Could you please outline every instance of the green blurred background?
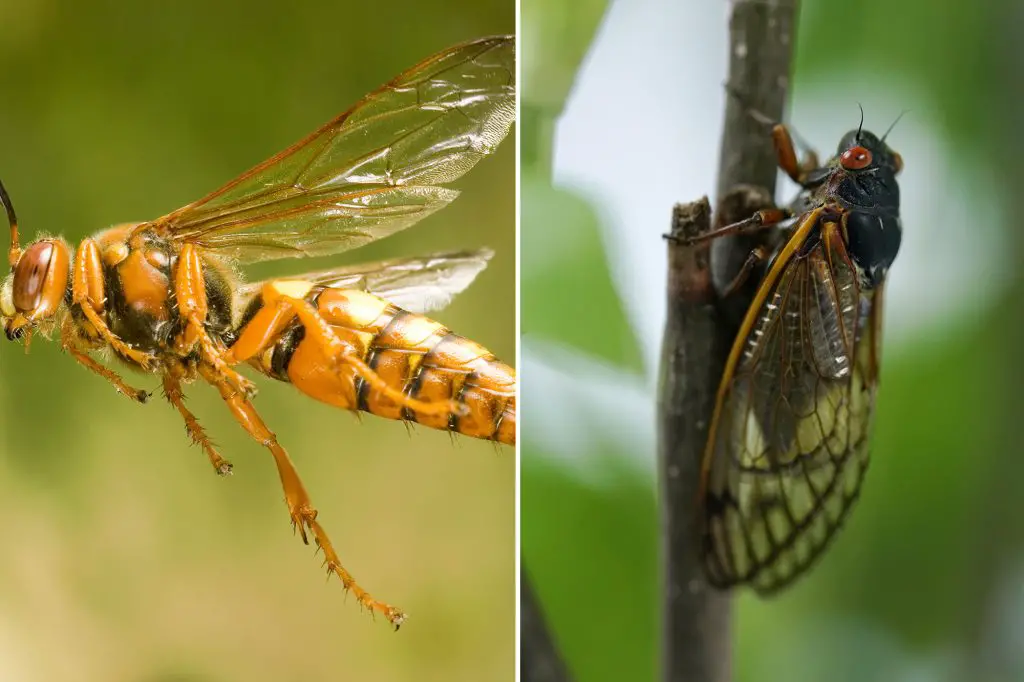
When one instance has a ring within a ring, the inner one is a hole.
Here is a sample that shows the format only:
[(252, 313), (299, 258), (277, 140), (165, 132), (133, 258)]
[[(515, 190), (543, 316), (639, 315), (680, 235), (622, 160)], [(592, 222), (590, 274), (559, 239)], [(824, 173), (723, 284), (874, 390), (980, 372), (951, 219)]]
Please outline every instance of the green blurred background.
[[(301, 396), (289, 386), (262, 379), (256, 405), (294, 460), (345, 565), (369, 592), (408, 611), (411, 620), (396, 635), (381, 618), (373, 622), (335, 582), (325, 585), (319, 557), (293, 537), (272, 458), (244, 434), (210, 388), (193, 386), (188, 403), (236, 469), (228, 480), (215, 477), (202, 451), (190, 445), (177, 413), (159, 398), (145, 406), (133, 405), (39, 337), (27, 356), (13, 343), (0, 348), (0, 679), (136, 681), (299, 680), (508, 680), (514, 664), (514, 456), (510, 449), (464, 439), (366, 416), (362, 420)], [(514, 32), (515, 8), (511, 0), (274, 3), (268, 2), (87, 3), (0, 0), (0, 171), (19, 213), (24, 239), (38, 232), (61, 234), (73, 242), (112, 223), (152, 218), (193, 200), (307, 134), (397, 73), (447, 46), (484, 35)], [(348, 262), (487, 245), (497, 254), (471, 288), (436, 317), (513, 363), (515, 356), (515, 147), (511, 139), (457, 184), (464, 195), (449, 208), (404, 234), (327, 261), (278, 263), (258, 273), (291, 272)], [(156, 390), (156, 379), (132, 374), (130, 383)]]
[[(859, 505), (839, 539), (811, 575), (775, 600), (761, 601), (745, 592), (735, 600), (736, 679), (748, 682), (1024, 680), (1024, 450), (1021, 437), (1021, 229), (1013, 213), (1020, 190), (1024, 110), (1021, 4), (924, 0), (804, 1), (798, 33), (791, 115), (799, 131), (828, 156), (842, 133), (856, 125), (858, 100), (868, 112), (868, 126), (882, 131), (904, 107), (912, 110), (889, 138), (904, 157), (905, 244), (893, 271), (873, 459)], [(654, 418), (660, 322), (664, 315), (664, 245), (672, 204), (714, 191), (724, 94), (727, 3), (628, 2), (523, 0), (522, 320), (525, 406), (522, 475), (522, 558), (577, 682), (656, 679), (660, 644)], [(560, 395), (556, 409), (543, 400)]]

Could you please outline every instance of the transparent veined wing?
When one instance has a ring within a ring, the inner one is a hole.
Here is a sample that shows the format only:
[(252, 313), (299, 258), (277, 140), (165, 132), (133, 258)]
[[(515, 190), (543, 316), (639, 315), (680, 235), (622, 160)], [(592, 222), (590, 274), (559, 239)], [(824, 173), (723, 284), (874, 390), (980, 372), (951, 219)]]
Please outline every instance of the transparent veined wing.
[(136, 229), (155, 230), (177, 240), (193, 243), (240, 263), (283, 258), (327, 255), (354, 248), (402, 230), (450, 203), (459, 192), (436, 185), (452, 182), (494, 151), (510, 129), (515, 117), (515, 36), (483, 38), (447, 49), (406, 71), (303, 140), (252, 169), (206, 197)]
[[(410, 312), (422, 314), (446, 307), (455, 295), (466, 289), (486, 266), (493, 254), (488, 248), (481, 250), (440, 253), (414, 258), (407, 258), (367, 263), (308, 273), (291, 278), (310, 282), (317, 286), (344, 289), (358, 289), (381, 297)], [(244, 286), (239, 290), (243, 298), (248, 298), (258, 292), (264, 283), (256, 282)]]
[(816, 560), (844, 521), (857, 497), (869, 462), (869, 439), (877, 384), (882, 290), (863, 291), (835, 223), (824, 223), (818, 233), (805, 224), (769, 272), (734, 347), (719, 393), (703, 469), (702, 506), (705, 568), (711, 583), (723, 588), (747, 582), (759, 592), (770, 593), (789, 584)]

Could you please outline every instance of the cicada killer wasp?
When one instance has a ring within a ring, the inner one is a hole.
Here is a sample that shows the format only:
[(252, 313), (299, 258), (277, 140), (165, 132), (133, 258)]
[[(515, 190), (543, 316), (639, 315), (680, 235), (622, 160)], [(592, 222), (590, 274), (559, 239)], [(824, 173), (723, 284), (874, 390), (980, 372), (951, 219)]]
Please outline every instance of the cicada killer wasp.
[(720, 589), (746, 583), (765, 595), (786, 586), (813, 564), (842, 525), (858, 496), (869, 461), (869, 441), (879, 375), (883, 291), (886, 277), (902, 242), (897, 177), (903, 165), (900, 155), (862, 125), (842, 137), (835, 156), (822, 167), (812, 151), (799, 163), (788, 128), (775, 124), (772, 136), (781, 169), (803, 188), (790, 208), (764, 208), (745, 220), (713, 230), (699, 240), (776, 228), (774, 247), (768, 239), (753, 251), (722, 295), (727, 298), (756, 272), (761, 276), (729, 353), (717, 394), (701, 468), (700, 499), (703, 562), (709, 582)]
[(220, 475), (232, 470), (183, 401), (182, 385), (200, 379), (214, 386), (244, 430), (270, 451), (278, 468), (291, 521), (308, 544), (307, 533), (324, 553), (326, 565), (371, 613), (380, 612), (397, 628), (406, 617), (399, 609), (370, 597), (343, 567), (290, 458), (253, 407), (254, 385), (236, 370), (242, 363), (271, 378), (288, 382), (307, 395), (332, 405), (511, 445), (516, 441), (516, 372), (482, 347), (422, 315), (443, 306), (485, 267), (491, 252), (479, 250), (379, 262), (245, 284), (236, 267), (258, 261), (337, 254), (403, 230), (450, 203), (459, 192), (439, 186), (457, 179), (495, 149), (509, 131), (515, 117), (514, 36), (483, 38), (447, 49), (406, 71), (300, 142), (197, 201), (153, 221), (117, 225), (81, 242), (74, 251), (62, 238), (45, 237), (21, 249), (13, 204), (0, 186), (0, 196), (10, 222), (12, 271), (0, 291), (0, 316), (7, 338), (28, 340), (34, 330), (60, 330), (61, 346), (79, 363), (109, 381), (119, 393), (141, 403), (149, 397), (89, 355), (104, 348), (130, 367), (161, 376), (164, 393)]

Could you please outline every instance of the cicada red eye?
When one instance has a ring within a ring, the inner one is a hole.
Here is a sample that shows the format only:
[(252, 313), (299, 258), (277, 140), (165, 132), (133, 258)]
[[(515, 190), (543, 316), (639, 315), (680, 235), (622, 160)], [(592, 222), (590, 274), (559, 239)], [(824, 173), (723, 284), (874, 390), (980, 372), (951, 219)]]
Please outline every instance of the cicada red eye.
[(848, 170), (860, 170), (869, 166), (872, 162), (872, 155), (870, 151), (864, 147), (860, 146), (855, 146), (842, 153), (840, 160), (842, 167)]

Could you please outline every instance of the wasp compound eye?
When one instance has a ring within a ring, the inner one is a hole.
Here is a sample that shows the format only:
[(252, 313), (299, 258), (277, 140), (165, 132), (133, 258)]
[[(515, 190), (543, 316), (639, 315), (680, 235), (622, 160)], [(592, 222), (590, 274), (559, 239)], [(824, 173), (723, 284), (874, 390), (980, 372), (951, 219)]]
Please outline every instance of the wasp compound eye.
[(19, 260), (14, 272), (13, 301), (17, 310), (23, 312), (32, 312), (40, 302), (44, 283), (50, 268), (54, 249), (52, 242), (42, 241), (32, 245), (24, 252)]
[(843, 168), (850, 170), (860, 170), (865, 168), (871, 164), (873, 159), (871, 152), (863, 146), (855, 146), (844, 151), (840, 157), (840, 162)]
[(52, 314), (60, 304), (65, 292), (69, 277), (70, 257), (67, 245), (58, 240), (41, 240), (34, 243), (23, 252), (14, 269), (11, 295), (14, 308), (31, 319), (37, 320)]

